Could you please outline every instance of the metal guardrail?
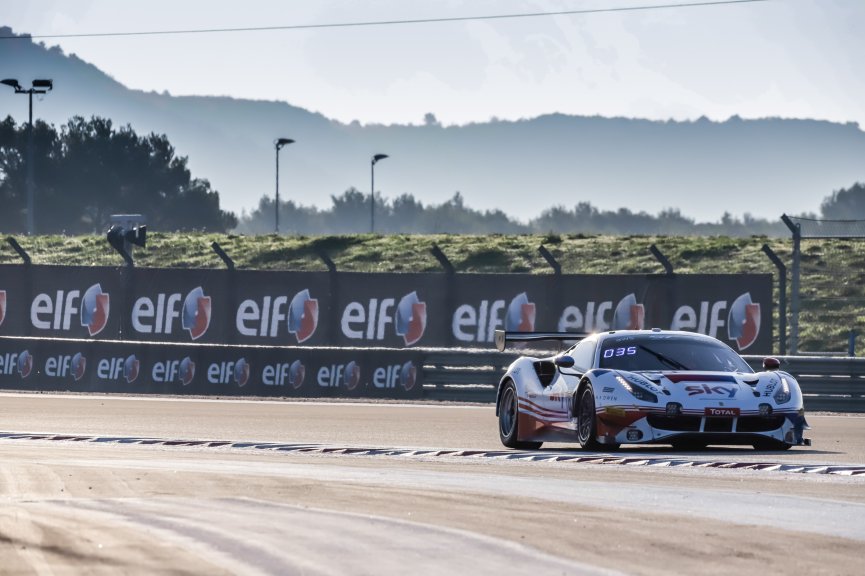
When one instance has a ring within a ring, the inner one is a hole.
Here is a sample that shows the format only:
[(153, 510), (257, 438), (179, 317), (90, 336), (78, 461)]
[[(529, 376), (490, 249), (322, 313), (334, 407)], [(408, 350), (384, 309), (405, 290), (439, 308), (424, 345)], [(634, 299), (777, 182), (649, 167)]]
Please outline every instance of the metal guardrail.
[[(444, 401), (463, 401), (487, 403), (495, 402), (496, 387), (508, 365), (521, 354), (509, 352), (500, 353), (486, 349), (427, 349), (424, 356), (423, 369), (424, 394), (426, 398)], [(865, 413), (865, 358), (809, 356), (780, 356), (781, 368), (796, 377), (804, 394), (806, 409), (810, 411), (828, 411)], [(762, 356), (744, 356), (745, 360), (756, 370), (762, 370)]]

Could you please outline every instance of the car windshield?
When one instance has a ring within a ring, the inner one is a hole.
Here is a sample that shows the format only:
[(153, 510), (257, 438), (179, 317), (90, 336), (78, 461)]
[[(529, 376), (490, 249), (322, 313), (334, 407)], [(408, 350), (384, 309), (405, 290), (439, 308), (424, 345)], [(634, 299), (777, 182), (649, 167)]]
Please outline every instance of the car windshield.
[(682, 370), (736, 372), (753, 372), (749, 365), (729, 347), (718, 341), (683, 335), (651, 334), (653, 335), (635, 335), (607, 338), (600, 344), (599, 367), (629, 371), (669, 371)]

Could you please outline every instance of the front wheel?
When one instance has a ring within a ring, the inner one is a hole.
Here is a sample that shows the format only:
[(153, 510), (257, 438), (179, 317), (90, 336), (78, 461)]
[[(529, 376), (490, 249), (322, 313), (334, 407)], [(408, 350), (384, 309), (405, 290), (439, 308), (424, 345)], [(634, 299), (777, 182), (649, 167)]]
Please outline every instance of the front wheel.
[(515, 385), (509, 381), (505, 385), (499, 404), (499, 427), (500, 439), (503, 445), (510, 448), (528, 450), (533, 450), (541, 447), (542, 442), (526, 441), (519, 441), (519, 405)]
[(755, 450), (768, 451), (782, 451), (790, 449), (792, 445), (788, 443), (769, 438), (765, 438), (754, 441), (752, 445)]
[[(598, 442), (597, 437), (597, 421), (596, 417), (594, 393), (591, 384), (587, 384), (578, 397), (577, 410), (577, 416), (578, 438), (582, 448), (588, 450), (604, 450), (605, 446)], [(618, 445), (608, 445), (606, 448), (610, 450), (618, 449)]]

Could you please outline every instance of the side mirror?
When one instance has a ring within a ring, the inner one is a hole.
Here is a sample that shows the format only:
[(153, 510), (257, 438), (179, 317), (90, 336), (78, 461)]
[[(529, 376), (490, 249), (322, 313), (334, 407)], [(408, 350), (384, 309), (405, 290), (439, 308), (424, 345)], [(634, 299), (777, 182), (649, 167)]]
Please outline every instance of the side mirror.
[(574, 366), (575, 362), (574, 358), (570, 356), (566, 355), (559, 355), (554, 358), (554, 362), (557, 367), (562, 368), (571, 368)]
[(763, 361), (763, 369), (767, 371), (774, 371), (780, 369), (780, 362), (777, 358), (773, 357), (766, 357)]

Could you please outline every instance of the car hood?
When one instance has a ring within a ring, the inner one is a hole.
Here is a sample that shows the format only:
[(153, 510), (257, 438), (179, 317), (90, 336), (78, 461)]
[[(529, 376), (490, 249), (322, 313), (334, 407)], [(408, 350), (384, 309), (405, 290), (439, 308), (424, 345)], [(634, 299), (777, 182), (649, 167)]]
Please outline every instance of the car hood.
[(789, 386), (796, 386), (795, 380), (786, 373), (776, 372), (744, 373), (693, 371), (637, 372), (617, 371), (621, 376), (635, 384), (640, 385), (640, 379), (650, 382), (656, 390), (651, 391), (661, 394), (659, 400), (680, 402), (685, 407), (697, 407), (711, 404), (724, 405), (734, 405), (757, 408), (758, 404), (770, 398), (780, 384), (782, 377), (786, 378)]

